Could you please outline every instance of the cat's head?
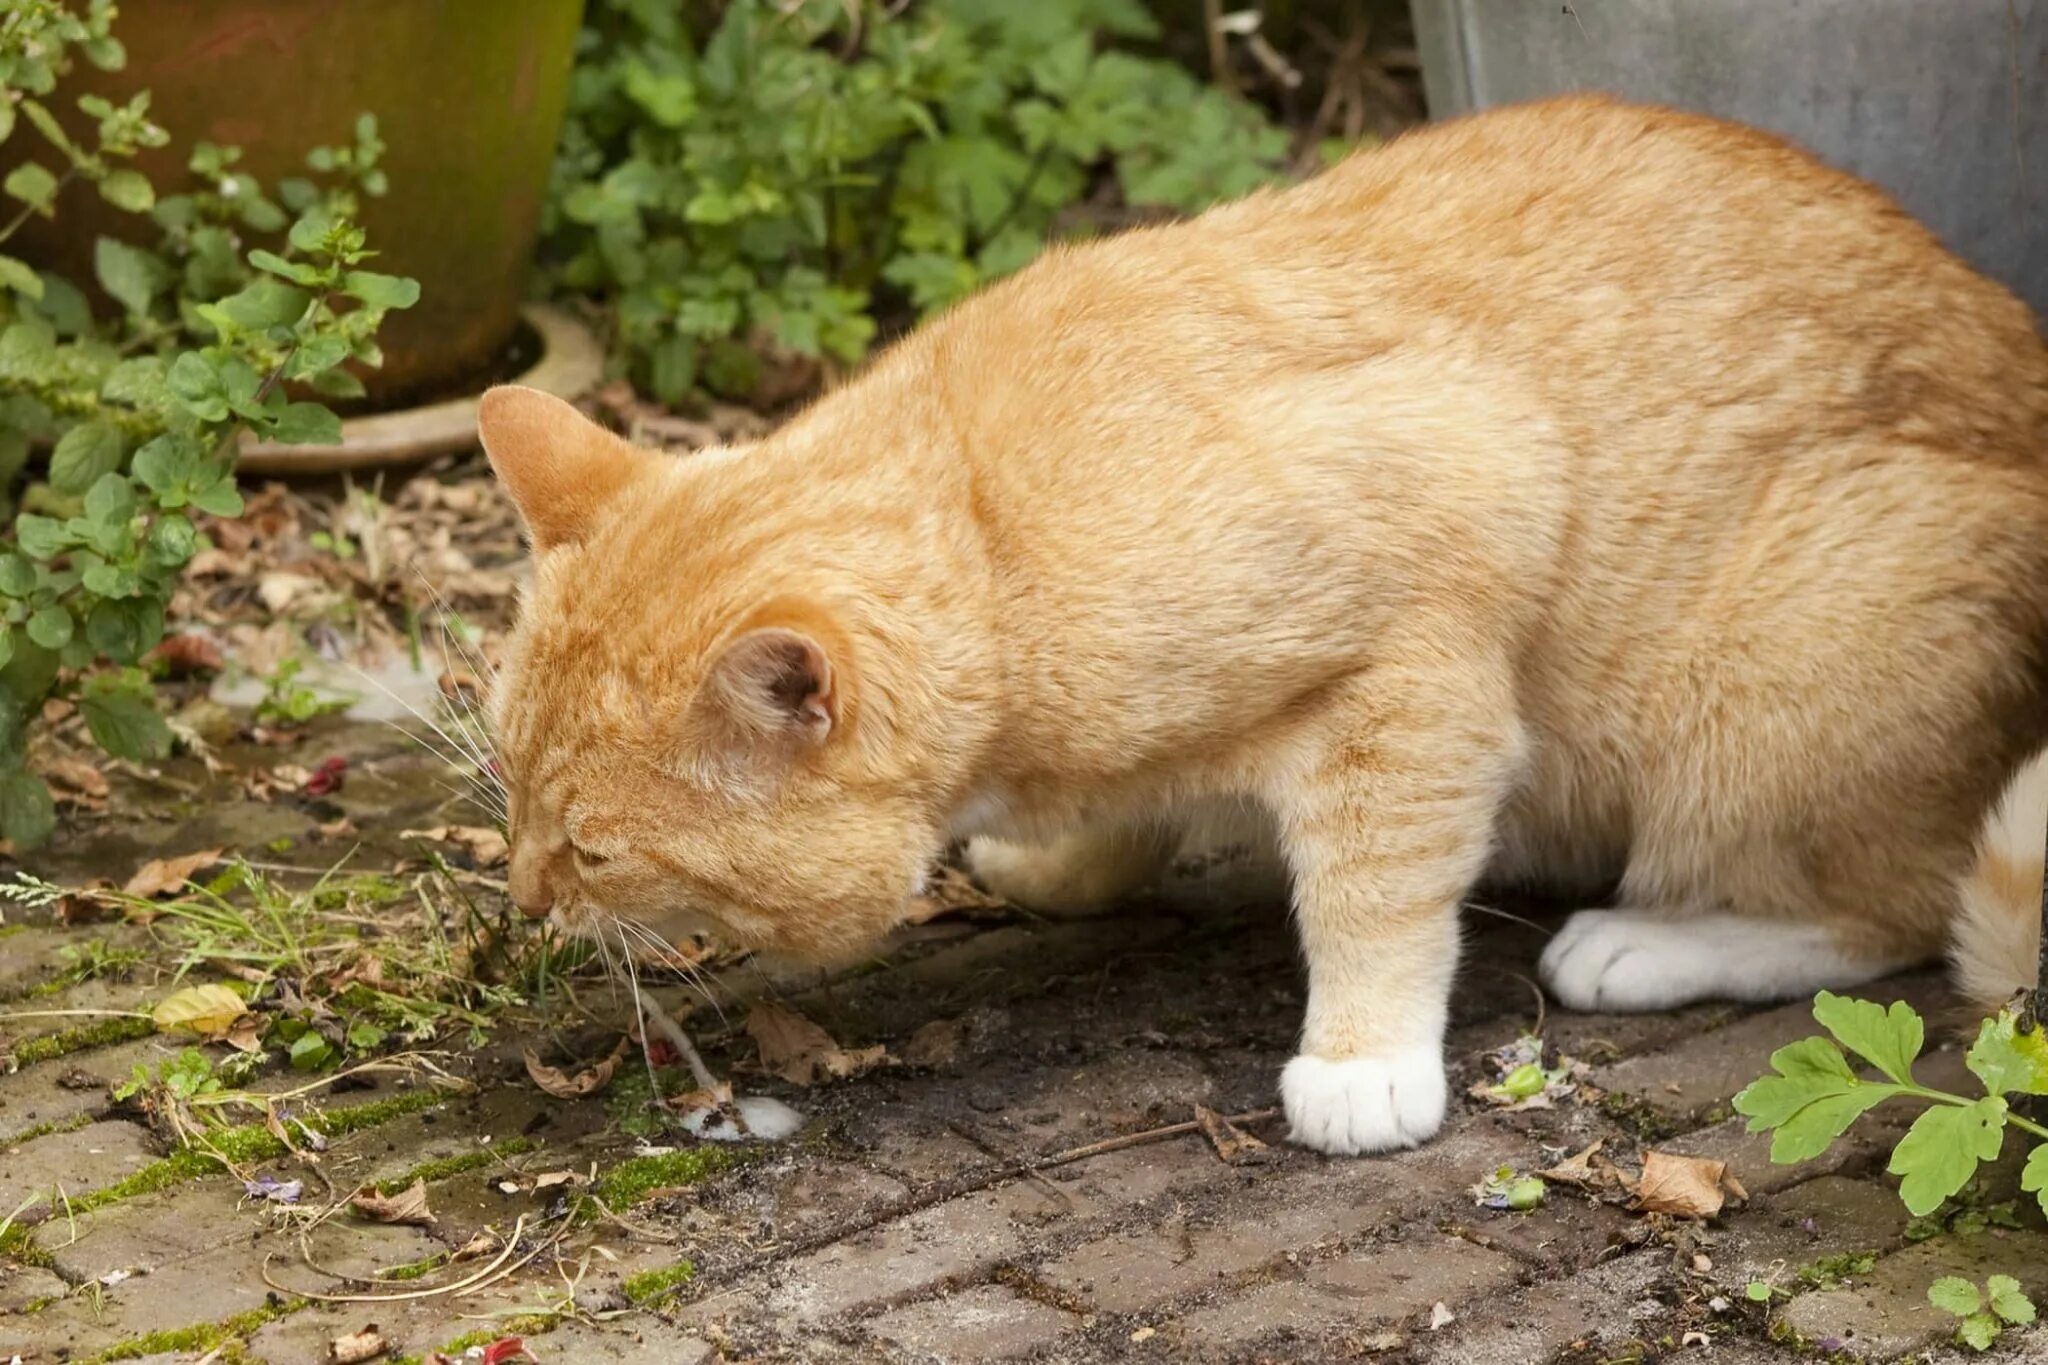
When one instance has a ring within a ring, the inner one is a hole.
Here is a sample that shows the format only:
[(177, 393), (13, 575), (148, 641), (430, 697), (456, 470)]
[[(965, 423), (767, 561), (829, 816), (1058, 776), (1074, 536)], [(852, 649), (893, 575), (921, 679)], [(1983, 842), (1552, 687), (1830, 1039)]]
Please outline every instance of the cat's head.
[(807, 577), (772, 530), (783, 509), (740, 474), (720, 480), (712, 466), (749, 460), (736, 452), (673, 457), (636, 449), (561, 402), (529, 389), (497, 388), (483, 398), (479, 428), (493, 467), (523, 515), (536, 563), (492, 696), (493, 732), (509, 802), (512, 897), (524, 912), (581, 935), (609, 933), (615, 921), (645, 926), (667, 941), (706, 928), (737, 945), (816, 961), (846, 956), (898, 922), (941, 843), (941, 816), (914, 749), (901, 744), (888, 660), (824, 578)]

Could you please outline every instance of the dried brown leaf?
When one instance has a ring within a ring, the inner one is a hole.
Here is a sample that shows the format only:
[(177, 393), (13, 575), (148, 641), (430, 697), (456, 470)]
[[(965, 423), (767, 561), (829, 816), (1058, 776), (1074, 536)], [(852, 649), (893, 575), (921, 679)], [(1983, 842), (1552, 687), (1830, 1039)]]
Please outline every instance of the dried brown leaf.
[(386, 1196), (373, 1190), (366, 1190), (351, 1197), (350, 1203), (352, 1210), (376, 1222), (390, 1224), (429, 1226), (437, 1221), (429, 1208), (425, 1180), (416, 1180), (410, 1187), (396, 1194)]
[(337, 1365), (360, 1365), (384, 1355), (389, 1347), (373, 1322), (360, 1331), (333, 1338), (330, 1344), (330, 1361)]
[(429, 842), (452, 843), (466, 850), (478, 867), (496, 866), (505, 862), (509, 854), (509, 846), (504, 836), (494, 829), (483, 827), (459, 826), (440, 826), (402, 831), (401, 837), (422, 839)]
[(965, 1030), (961, 1019), (930, 1021), (915, 1031), (903, 1049), (903, 1060), (910, 1065), (936, 1068), (948, 1065), (956, 1060), (963, 1047)]
[(572, 1074), (541, 1062), (536, 1053), (529, 1049), (524, 1052), (525, 1067), (529, 1076), (540, 1089), (551, 1096), (564, 1099), (579, 1099), (599, 1093), (609, 1085), (627, 1047), (627, 1039), (622, 1036), (608, 1057)]
[(1550, 1183), (1570, 1185), (1595, 1192), (1623, 1188), (1624, 1182), (1618, 1169), (1603, 1153), (1604, 1139), (1598, 1139), (1550, 1168), (1534, 1171), (1536, 1176)]
[(165, 637), (146, 657), (146, 661), (158, 663), (172, 679), (220, 672), (225, 665), (221, 647), (206, 635), (188, 632)]
[(217, 847), (179, 857), (155, 859), (146, 862), (128, 881), (123, 889), (126, 894), (143, 899), (149, 899), (181, 891), (197, 872), (221, 861), (223, 849)]
[(1645, 1152), (1643, 1170), (1635, 1189), (1635, 1206), (1643, 1212), (1662, 1213), (1683, 1217), (1711, 1218), (1721, 1210), (1730, 1191), (1726, 1188), (1727, 1168), (1725, 1162), (1656, 1151)]
[(792, 1009), (766, 1001), (752, 1007), (745, 1028), (756, 1044), (762, 1066), (772, 1073), (792, 1083), (807, 1086), (822, 1081), (846, 1079), (889, 1061), (886, 1049), (880, 1045), (858, 1049), (842, 1049), (825, 1030)]
[(1220, 1159), (1230, 1165), (1250, 1164), (1271, 1159), (1271, 1149), (1261, 1140), (1240, 1130), (1219, 1113), (1197, 1104), (1194, 1108), (1196, 1121)]

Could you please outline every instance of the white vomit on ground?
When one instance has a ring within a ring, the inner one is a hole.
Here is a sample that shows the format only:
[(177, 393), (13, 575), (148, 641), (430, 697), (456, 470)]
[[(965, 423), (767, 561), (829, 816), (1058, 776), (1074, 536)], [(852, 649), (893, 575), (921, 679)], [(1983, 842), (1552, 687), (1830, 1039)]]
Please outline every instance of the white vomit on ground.
[(731, 1113), (725, 1108), (706, 1108), (694, 1110), (684, 1116), (680, 1125), (690, 1134), (702, 1140), (721, 1142), (756, 1140), (775, 1142), (786, 1140), (800, 1130), (805, 1120), (801, 1112), (778, 1100), (763, 1096), (741, 1096), (732, 1104), (745, 1128), (744, 1132)]

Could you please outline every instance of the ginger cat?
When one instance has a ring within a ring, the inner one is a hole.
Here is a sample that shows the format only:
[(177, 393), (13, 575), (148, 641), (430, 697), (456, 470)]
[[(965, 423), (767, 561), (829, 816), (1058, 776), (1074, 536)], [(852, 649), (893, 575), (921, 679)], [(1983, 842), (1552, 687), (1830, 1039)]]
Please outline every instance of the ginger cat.
[(1489, 113), (1415, 132), (1295, 188), (1259, 193), (1190, 221), (1058, 250), (930, 322), (757, 446), (673, 458), (633, 449), (553, 399), (511, 388), (486, 395), (481, 437), (528, 525), (538, 564), (493, 704), (513, 823), (512, 896), (525, 911), (595, 934), (616, 918), (825, 959), (887, 931), (950, 840), (973, 835), (972, 864), (998, 889), (1058, 910), (1108, 901), (1158, 872), (1182, 813), (1205, 798), (1248, 799), (1270, 811), (1292, 879), (1309, 985), (1301, 1047), (1279, 1082), (1296, 1140), (1331, 1153), (1383, 1151), (1430, 1137), (1446, 1112), (1443, 1036), (1464, 896), (1480, 877), (1620, 889), (1621, 907), (1573, 915), (1542, 958), (1547, 986), (1571, 1008), (1653, 1009), (1707, 997), (1774, 998), (1851, 985), (1952, 948), (1971, 991), (1992, 998), (2032, 981), (2046, 769), (2032, 767), (1998, 862), (1977, 867), (1981, 830), (2006, 784), (2048, 738), (2048, 354), (2027, 307), (1959, 262), (1877, 191), (1756, 130), (1583, 96)]

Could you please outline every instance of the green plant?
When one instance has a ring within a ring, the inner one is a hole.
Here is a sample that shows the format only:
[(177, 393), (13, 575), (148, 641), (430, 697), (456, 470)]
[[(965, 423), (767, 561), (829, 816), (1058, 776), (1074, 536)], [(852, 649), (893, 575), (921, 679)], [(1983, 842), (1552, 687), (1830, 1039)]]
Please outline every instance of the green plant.
[[(1928, 1105), (1897, 1144), (1887, 1169), (1901, 1177), (1900, 1196), (1912, 1214), (1927, 1215), (1968, 1186), (1980, 1163), (1997, 1158), (2009, 1130), (2040, 1140), (2026, 1162), (2021, 1184), (2048, 1210), (2048, 1128), (2011, 1111), (2006, 1095), (2048, 1095), (2048, 1034), (2007, 1011), (1984, 1021), (1965, 1061), (1986, 1092), (1974, 1098), (1920, 1086), (1911, 1068), (1924, 1043), (1924, 1023), (1903, 1001), (1886, 1006), (1822, 992), (1816, 998), (1813, 1015), (1832, 1037), (1809, 1037), (1772, 1054), (1773, 1073), (1750, 1084), (1734, 1099), (1735, 1110), (1749, 1117), (1749, 1132), (1772, 1131), (1771, 1160), (1788, 1164), (1820, 1155), (1864, 1113), (1891, 1099), (1911, 1099)], [(1882, 1074), (1883, 1081), (1857, 1075), (1844, 1050)]]
[(296, 681), (304, 666), (298, 658), (287, 658), (279, 663), (267, 683), (264, 697), (258, 703), (255, 713), (258, 719), (279, 726), (296, 726), (322, 715), (345, 710), (352, 704), (352, 699), (345, 697), (323, 697), (313, 689)]
[[(764, 352), (856, 362), (877, 335), (877, 315), (904, 305), (928, 313), (1029, 262), (1092, 191), (1111, 188), (1126, 206), (1189, 211), (1244, 192), (1279, 175), (1287, 138), (1254, 107), (1200, 82), (1180, 65), (1130, 49), (1156, 35), (1156, 23), (1137, 0), (914, 0), (736, 0), (718, 7), (683, 7), (661, 0), (595, 0), (584, 36), (545, 229), (556, 287), (609, 301), (619, 350), (638, 379), (671, 404), (701, 388), (742, 397), (758, 390)], [(693, 28), (686, 14), (716, 14)]]
[[(231, 470), (244, 431), (278, 443), (335, 441), (340, 422), (321, 400), (361, 394), (361, 383), (344, 365), (379, 363), (375, 334), (385, 312), (416, 301), (416, 283), (363, 268), (372, 255), (353, 220), (361, 194), (382, 192), (376, 123), (365, 116), (348, 147), (317, 149), (308, 160), (328, 181), (286, 180), (273, 198), (236, 166), (236, 150), (200, 143), (188, 159), (196, 188), (166, 197), (126, 162), (142, 149), (165, 145), (169, 134), (149, 121), (147, 92), (120, 106), (86, 95), (75, 106), (93, 128), (90, 142), (67, 133), (47, 101), (77, 55), (107, 70), (123, 64), (110, 0), (89, 0), (82, 13), (58, 0), (17, 0), (0, 20), (0, 142), (26, 122), (42, 140), (0, 184), (18, 207), (0, 226), (0, 249), (31, 216), (55, 217), (65, 189), (83, 181), (116, 207), (151, 219), (159, 241), (154, 250), (103, 237), (95, 244), (95, 278), (120, 315), (99, 320), (77, 284), (2, 253), (0, 260), (0, 499), (14, 522), (12, 540), (0, 549), (0, 834), (22, 847), (41, 842), (55, 823), (50, 793), (26, 767), (26, 727), (53, 693), (74, 697), (96, 743), (118, 758), (162, 758), (172, 741), (139, 662), (164, 634), (164, 610), (181, 569), (206, 543), (194, 515), (236, 516), (242, 507)], [(10, 496), (36, 445), (49, 446), (47, 477)]]
[(1930, 1287), (1927, 1295), (1929, 1302), (1960, 1319), (1955, 1340), (1977, 1351), (1985, 1351), (2000, 1337), (2007, 1326), (2024, 1326), (2033, 1322), (2036, 1316), (2035, 1306), (2016, 1280), (2007, 1275), (1992, 1275), (1981, 1292), (1970, 1280), (1954, 1276), (1939, 1278)]

